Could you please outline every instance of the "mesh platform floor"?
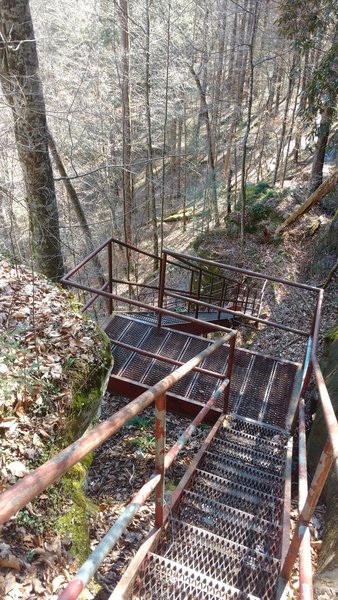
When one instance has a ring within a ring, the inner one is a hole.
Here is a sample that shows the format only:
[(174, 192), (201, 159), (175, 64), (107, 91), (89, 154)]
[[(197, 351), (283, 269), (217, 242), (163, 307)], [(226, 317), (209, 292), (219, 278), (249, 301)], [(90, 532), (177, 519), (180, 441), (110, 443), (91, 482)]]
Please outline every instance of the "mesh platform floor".
[[(112, 350), (115, 360), (112, 376), (120, 381), (125, 381), (131, 385), (148, 387), (156, 383), (175, 369), (173, 365), (138, 354), (137, 349), (145, 350), (166, 357), (185, 362), (206, 348), (211, 342), (204, 338), (164, 328), (160, 329), (153, 325), (127, 316), (115, 316), (106, 327), (106, 332), (112, 341)], [(231, 412), (284, 429), (297, 368), (297, 364), (280, 361), (245, 350), (236, 349), (230, 391), (229, 408)], [(168, 395), (174, 398), (189, 401), (203, 405), (220, 385), (222, 379), (203, 374), (192, 372), (172, 387)], [(229, 347), (223, 346), (200, 365), (206, 369), (225, 374)], [(113, 340), (122, 342), (135, 347), (134, 351), (119, 347)], [(221, 397), (218, 402), (219, 410), (223, 406)]]

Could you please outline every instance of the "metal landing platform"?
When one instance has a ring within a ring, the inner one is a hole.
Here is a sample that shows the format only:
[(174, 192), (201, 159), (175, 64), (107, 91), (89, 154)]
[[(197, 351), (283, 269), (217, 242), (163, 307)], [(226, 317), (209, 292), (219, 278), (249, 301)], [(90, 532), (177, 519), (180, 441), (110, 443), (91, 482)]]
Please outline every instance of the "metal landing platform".
[[(112, 318), (104, 329), (112, 342), (112, 351), (115, 361), (110, 381), (109, 390), (134, 397), (173, 371), (177, 366), (158, 359), (157, 356), (178, 361), (185, 362), (209, 346), (211, 342), (204, 338), (166, 328), (159, 328), (145, 321), (127, 316), (118, 315)], [(285, 430), (290, 427), (294, 409), (292, 399), (298, 397), (300, 365), (283, 360), (278, 360), (247, 350), (236, 348), (230, 390), (229, 411)], [(192, 413), (197, 412), (208, 400), (221, 383), (222, 378), (194, 371), (172, 387), (168, 394), (169, 408), (178, 411)], [(202, 362), (201, 367), (225, 377), (228, 353), (228, 347), (224, 346), (216, 353)], [(222, 409), (222, 399), (220, 398), (216, 409), (210, 414), (215, 421)], [(130, 346), (130, 348), (121, 347), (119, 343)]]

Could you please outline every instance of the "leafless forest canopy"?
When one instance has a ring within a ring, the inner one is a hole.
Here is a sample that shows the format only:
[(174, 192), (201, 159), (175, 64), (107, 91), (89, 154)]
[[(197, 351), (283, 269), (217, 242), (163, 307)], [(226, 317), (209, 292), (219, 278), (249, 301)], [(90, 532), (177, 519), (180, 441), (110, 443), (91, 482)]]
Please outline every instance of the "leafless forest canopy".
[(225, 214), (239, 210), (241, 239), (245, 237), (247, 185), (263, 181), (283, 189), (298, 164), (309, 162), (309, 192), (321, 183), (324, 157), (335, 116), (337, 36), (334, 6), (330, 1), (218, 0), (140, 0), (57, 0), (51, 3), (1, 0), (0, 77), (2, 86), (1, 107), (0, 200), (3, 249), (28, 262), (33, 252), (41, 269), (55, 279), (111, 234), (138, 246), (147, 240), (156, 254), (164, 241), (163, 217), (182, 211), (178, 226), (184, 228), (187, 218), (196, 218), (196, 231), (223, 226)]

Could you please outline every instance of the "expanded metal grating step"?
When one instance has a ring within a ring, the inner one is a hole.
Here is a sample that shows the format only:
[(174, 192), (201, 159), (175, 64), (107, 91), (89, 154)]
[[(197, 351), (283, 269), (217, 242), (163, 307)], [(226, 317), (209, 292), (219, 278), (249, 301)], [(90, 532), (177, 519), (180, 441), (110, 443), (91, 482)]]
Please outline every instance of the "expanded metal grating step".
[(227, 584), (222, 583), (212, 578), (195, 571), (178, 563), (152, 553), (149, 553), (142, 568), (139, 578), (136, 583), (131, 597), (135, 600), (198, 600), (223, 600), (227, 599), (232, 600), (258, 600), (254, 596), (246, 594)]
[(186, 490), (183, 495), (183, 499), (179, 511), (179, 519), (195, 526), (200, 527), (256, 551), (269, 554), (274, 557), (278, 558), (280, 549), (280, 541), (281, 527), (256, 515), (249, 514), (236, 508), (224, 505), (212, 499), (202, 496), (191, 491)]
[(210, 445), (210, 452), (216, 456), (223, 456), (225, 460), (228, 457), (238, 460), (259, 469), (266, 470), (276, 475), (282, 475), (284, 470), (284, 463), (282, 459), (256, 450), (240, 444), (240, 439), (238, 443), (222, 440), (216, 440)]
[(275, 590), (279, 567), (279, 561), (261, 553), (254, 551), (216, 535), (178, 520), (172, 519), (169, 526), (164, 532), (155, 551), (164, 557), (207, 575), (236, 588), (248, 594), (252, 594), (264, 600), (268, 600)]
[(260, 492), (271, 494), (275, 496), (280, 497), (283, 492), (284, 486), (284, 478), (274, 475), (267, 471), (260, 470), (244, 463), (233, 459), (228, 459), (225, 461), (208, 452), (206, 452), (200, 464), (200, 469), (205, 470), (227, 480), (230, 480), (248, 487), (253, 487)]
[(219, 479), (216, 475), (205, 472), (197, 471), (194, 477), (190, 490), (202, 496), (211, 498), (219, 503), (236, 508), (246, 512), (263, 518), (278, 524), (281, 519), (283, 504), (281, 499), (234, 482), (223, 479)]

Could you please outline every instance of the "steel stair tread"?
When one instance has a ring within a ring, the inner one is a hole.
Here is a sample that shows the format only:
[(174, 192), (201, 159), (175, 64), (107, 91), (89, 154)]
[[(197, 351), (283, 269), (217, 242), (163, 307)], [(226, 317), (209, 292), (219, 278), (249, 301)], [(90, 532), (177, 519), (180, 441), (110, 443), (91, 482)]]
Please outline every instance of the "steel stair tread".
[(179, 509), (178, 518), (190, 524), (207, 530), (252, 549), (278, 558), (280, 548), (281, 528), (278, 524), (271, 522), (256, 514), (249, 514), (244, 511), (202, 496), (190, 490), (183, 491), (183, 498)]
[(238, 600), (260, 600), (255, 596), (244, 593), (234, 587), (219, 581), (200, 572), (185, 566), (177, 562), (149, 552), (146, 557), (138, 578), (134, 584), (132, 595), (133, 600), (165, 600), (215, 600), (231, 599)]
[(265, 493), (269, 493), (277, 497), (281, 497), (284, 492), (284, 478), (273, 474), (268, 471), (264, 471), (247, 464), (239, 462), (234, 459), (228, 459), (225, 461), (219, 458), (219, 456), (206, 451), (200, 464), (200, 468), (221, 478), (229, 479), (250, 487), (254, 485), (256, 489)]
[(279, 523), (282, 515), (283, 502), (281, 499), (256, 491), (251, 488), (247, 488), (234, 482), (223, 480), (223, 485), (220, 486), (213, 474), (204, 472), (196, 475), (189, 490), (200, 495), (212, 496), (212, 499), (223, 505), (228, 506), (242, 510), (246, 513), (259, 516), (274, 523)]
[(265, 439), (258, 438), (252, 435), (234, 429), (230, 427), (225, 427), (219, 430), (217, 437), (218, 440), (224, 441), (228, 440), (231, 441), (235, 441), (240, 440), (241, 445), (249, 447), (254, 448), (258, 451), (268, 453), (272, 452), (276, 456), (284, 457), (286, 453), (286, 445), (279, 442), (269, 441)]
[(225, 420), (226, 425), (237, 431), (246, 433), (252, 435), (257, 438), (272, 442), (276, 440), (286, 443), (289, 436), (289, 433), (284, 429), (278, 426), (246, 417), (234, 411), (226, 415)]
[(235, 587), (246, 593), (258, 596), (264, 600), (269, 600), (273, 595), (279, 571), (280, 561), (267, 555), (260, 553), (220, 536), (176, 519), (172, 518), (154, 552), (185, 566), (199, 571), (203, 574), (214, 578), (222, 582)]
[(214, 454), (215, 456), (227, 458), (234, 458), (259, 469), (268, 471), (280, 476), (284, 473), (285, 461), (278, 459), (271, 455), (252, 450), (246, 446), (242, 446), (238, 443), (226, 442), (221, 443), (215, 438), (210, 445), (210, 453)]

